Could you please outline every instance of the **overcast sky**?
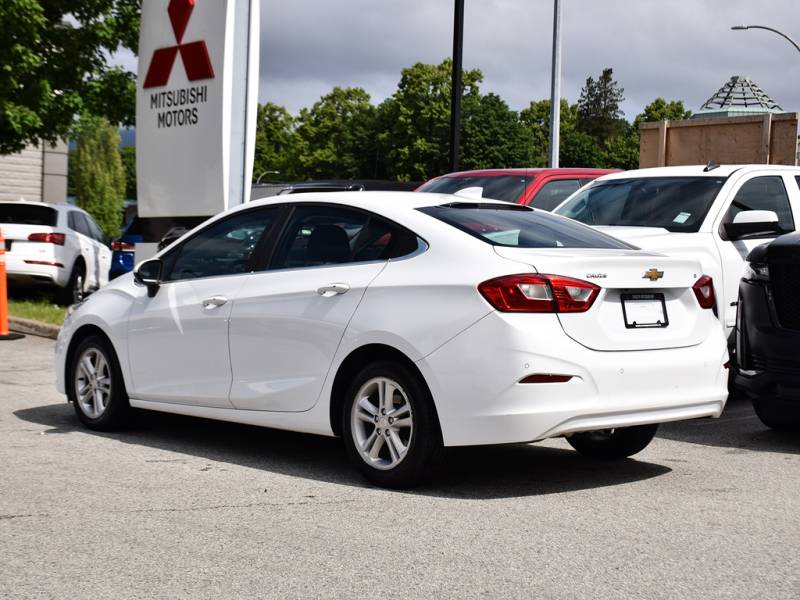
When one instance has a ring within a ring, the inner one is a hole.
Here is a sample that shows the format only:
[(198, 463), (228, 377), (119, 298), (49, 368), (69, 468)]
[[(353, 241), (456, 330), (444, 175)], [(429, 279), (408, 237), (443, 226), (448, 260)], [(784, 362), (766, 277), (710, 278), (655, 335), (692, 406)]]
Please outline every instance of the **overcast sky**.
[[(799, 0), (562, 0), (563, 61), (562, 96), (575, 103), (587, 76), (597, 76), (605, 66), (612, 67), (616, 78), (625, 90), (624, 110), (629, 121), (656, 96), (683, 100), (693, 112), (733, 75), (748, 75), (786, 110), (800, 111), (800, 53), (781, 37), (763, 30), (731, 31), (729, 26), (741, 23), (773, 26), (800, 40)], [(364, 87), (376, 104), (394, 92), (402, 68), (418, 62), (437, 63), (452, 54), (453, 0), (262, 0), (260, 99), (284, 105), (293, 113), (311, 104), (335, 85)], [(526, 107), (531, 99), (549, 98), (553, 0), (465, 0), (464, 68), (481, 68), (484, 74), (482, 90), (496, 92), (516, 110)]]
[[(574, 103), (587, 76), (596, 76), (609, 65), (625, 91), (624, 111), (630, 119), (653, 98), (683, 99), (694, 112), (733, 74), (748, 75), (786, 110), (800, 110), (800, 53), (779, 36), (763, 30), (732, 32), (729, 26), (741, 23), (769, 25), (800, 39), (800, 4), (795, 0), (562, 0), (563, 62), (562, 95)], [(452, 53), (453, 0), (293, 0), (281, 2), (262, 0), (262, 23), (260, 99), (283, 104), (292, 112), (311, 104), (334, 85), (364, 87), (377, 102), (394, 92), (401, 68), (420, 62), (437, 63)], [(465, 0), (464, 67), (482, 69), (485, 76), (482, 90), (496, 92), (516, 110), (525, 107), (531, 99), (549, 98), (553, 0)]]

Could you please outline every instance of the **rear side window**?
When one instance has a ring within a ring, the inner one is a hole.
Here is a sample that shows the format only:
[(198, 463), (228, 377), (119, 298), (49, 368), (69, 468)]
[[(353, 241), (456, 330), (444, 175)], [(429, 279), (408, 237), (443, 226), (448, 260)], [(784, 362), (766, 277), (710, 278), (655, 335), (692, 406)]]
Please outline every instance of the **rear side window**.
[(51, 207), (45, 206), (41, 206), (19, 203), (0, 203), (0, 223), (13, 224), (37, 225), (55, 227), (57, 224), (57, 211)]
[(308, 267), (382, 260), (408, 255), (418, 249), (419, 241), (416, 235), (398, 225), (360, 211), (339, 207), (310, 205), (297, 207), (290, 218), (281, 241), (277, 249), (271, 268), (275, 269)]
[(456, 177), (444, 176), (429, 182), (420, 187), (417, 191), (421, 192), (442, 193), (452, 194), (466, 188), (481, 188), (482, 191), (480, 197), (514, 203), (518, 202), (534, 178), (529, 176), (511, 175), (499, 175), (495, 176), (477, 175), (475, 176), (460, 176)]
[(751, 210), (763, 210), (774, 211), (778, 216), (780, 231), (784, 233), (794, 231), (795, 228), (788, 196), (781, 176), (761, 176), (749, 180), (740, 187), (734, 198), (723, 222), (730, 223), (739, 212)]
[(575, 179), (562, 179), (560, 180), (555, 180), (545, 183), (533, 199), (532, 204), (534, 207), (542, 210), (551, 211), (565, 200), (569, 196), (581, 187), (579, 180)]
[(543, 212), (521, 207), (499, 207), (486, 204), (459, 204), (420, 208), (419, 210), (487, 243), (497, 246), (528, 248), (584, 248), (629, 249), (634, 247), (581, 224)]

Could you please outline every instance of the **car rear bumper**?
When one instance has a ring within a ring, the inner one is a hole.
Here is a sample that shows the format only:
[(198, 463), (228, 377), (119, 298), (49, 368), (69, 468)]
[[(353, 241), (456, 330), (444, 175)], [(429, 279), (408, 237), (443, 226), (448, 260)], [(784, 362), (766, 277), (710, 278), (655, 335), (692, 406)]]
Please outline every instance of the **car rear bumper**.
[(57, 263), (57, 260), (49, 260), (27, 259), (18, 258), (11, 255), (6, 255), (6, 270), (8, 281), (18, 285), (55, 285), (61, 287), (66, 287), (70, 274), (66, 266), (57, 266), (53, 264), (37, 264), (47, 262)]
[[(589, 430), (638, 425), (721, 415), (727, 398), (727, 346), (722, 327), (715, 328), (712, 335), (696, 346), (661, 350), (602, 352), (590, 350), (567, 337), (553, 315), (507, 315), (492, 313), (418, 363), (431, 387), (440, 419), (445, 444), (449, 446), (527, 442)], [(521, 379), (532, 374), (556, 374), (573, 376), (568, 382), (522, 384)]]

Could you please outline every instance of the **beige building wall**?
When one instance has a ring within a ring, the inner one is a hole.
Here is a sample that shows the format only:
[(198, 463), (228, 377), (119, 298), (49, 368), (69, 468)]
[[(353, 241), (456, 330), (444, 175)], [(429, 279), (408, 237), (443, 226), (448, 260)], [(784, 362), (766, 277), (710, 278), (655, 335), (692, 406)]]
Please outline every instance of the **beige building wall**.
[(53, 145), (42, 143), (38, 147), (31, 145), (18, 154), (0, 156), (0, 201), (19, 200), (53, 202), (65, 202), (67, 197), (68, 146), (65, 141)]

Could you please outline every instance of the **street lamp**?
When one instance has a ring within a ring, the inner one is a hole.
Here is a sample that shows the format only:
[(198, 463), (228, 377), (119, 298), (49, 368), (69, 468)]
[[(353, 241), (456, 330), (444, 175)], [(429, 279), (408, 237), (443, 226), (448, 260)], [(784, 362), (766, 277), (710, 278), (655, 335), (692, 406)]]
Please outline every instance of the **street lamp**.
[(552, 55), (551, 88), (550, 136), (550, 158), (549, 162), (551, 168), (558, 168), (559, 164), (560, 136), (560, 94), (561, 58), (561, 41), (560, 37), (561, 23), (561, 4), (560, 0), (554, 0), (553, 50)]
[(272, 174), (276, 175), (280, 174), (280, 171), (274, 170), (266, 170), (261, 173), (258, 177), (256, 181), (256, 185), (260, 184), (262, 179), (265, 175)]
[(451, 116), (450, 139), (450, 172), (458, 171), (459, 166), (459, 155), (461, 120), (462, 74), (463, 40), (464, 8), (464, 0), (455, 0), (454, 13), (454, 24), (452, 70), (451, 89)]
[(749, 25), (741, 24), (743, 25), (732, 26), (731, 29), (735, 31), (741, 31), (751, 29), (761, 29), (773, 32), (779, 35), (785, 39), (794, 46), (794, 48), (800, 52), (800, 45), (796, 42), (788, 35), (776, 29), (770, 27), (758, 25)]

